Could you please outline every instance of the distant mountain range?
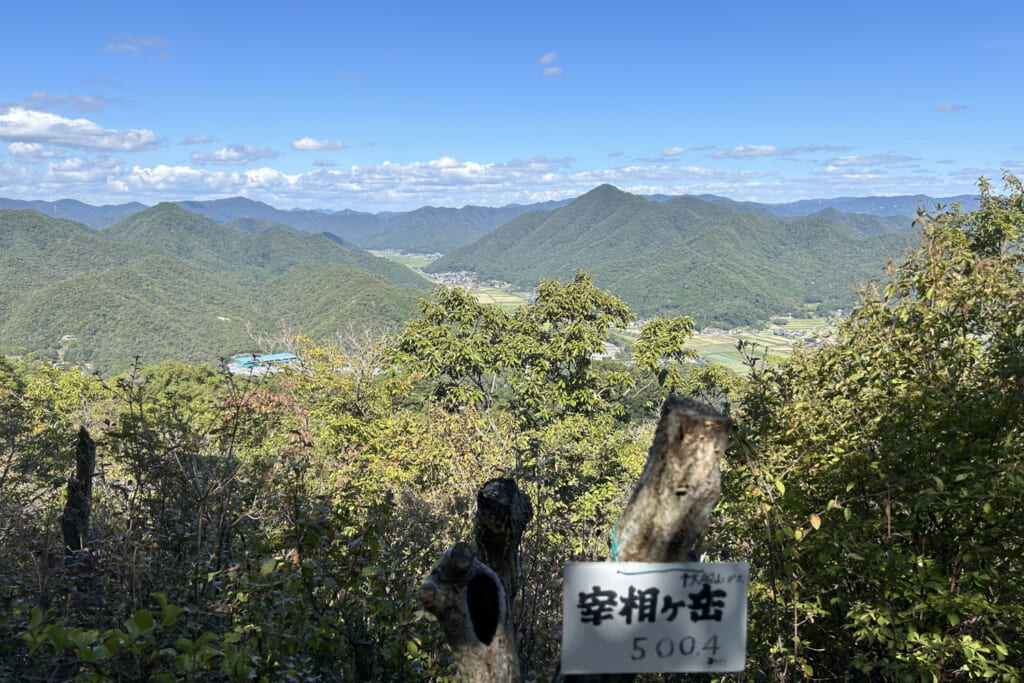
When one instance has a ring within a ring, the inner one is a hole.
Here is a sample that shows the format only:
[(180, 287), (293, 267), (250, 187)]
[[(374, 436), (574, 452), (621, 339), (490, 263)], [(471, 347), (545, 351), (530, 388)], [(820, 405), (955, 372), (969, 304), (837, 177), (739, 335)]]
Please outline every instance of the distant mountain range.
[[(306, 232), (330, 233), (362, 249), (390, 249), (418, 253), (444, 253), (469, 244), (523, 213), (555, 210), (568, 204), (571, 200), (499, 207), (466, 206), (458, 209), (426, 206), (412, 211), (369, 213), (347, 210), (337, 211), (315, 210), (282, 210), (260, 202), (241, 197), (227, 199), (177, 202), (182, 208), (244, 232), (267, 232), (286, 226)], [(931, 209), (936, 203), (949, 204), (960, 201), (967, 210), (977, 207), (977, 200), (969, 195), (939, 198), (922, 195), (804, 200), (782, 204), (767, 204), (737, 201), (712, 195), (700, 195), (699, 199), (763, 217), (786, 218), (808, 216), (830, 209), (849, 214), (859, 214), (883, 217), (896, 222), (915, 215), (919, 205)], [(76, 221), (95, 228), (103, 228), (147, 208), (139, 203), (96, 207), (69, 199), (52, 202), (0, 199), (0, 209), (32, 209), (51, 216)], [(668, 201), (673, 197), (661, 195), (647, 198), (659, 202)]]
[(159, 204), (149, 208), (137, 203), (96, 207), (73, 200), (34, 202), (0, 199), (0, 236), (0, 353), (28, 351), (109, 371), (123, 370), (137, 354), (147, 363), (167, 358), (204, 362), (253, 348), (253, 332), (288, 332), (330, 337), (342, 329), (394, 326), (412, 317), (433, 285), (415, 272), (362, 250), (368, 248), (445, 254), (427, 268), (431, 272), (467, 270), (484, 279), (502, 279), (530, 292), (541, 278), (569, 278), (577, 268), (593, 273), (598, 285), (624, 298), (639, 315), (687, 314), (702, 324), (737, 325), (758, 323), (774, 315), (847, 307), (855, 300), (849, 284), (882, 275), (887, 255), (906, 247), (916, 206), (961, 201), (968, 210), (974, 206), (971, 197), (879, 197), (814, 200), (774, 205), (738, 202), (716, 196), (642, 197), (605, 184), (573, 200), (501, 207), (423, 208), (410, 212), (369, 214), (352, 211), (286, 211), (244, 198)]

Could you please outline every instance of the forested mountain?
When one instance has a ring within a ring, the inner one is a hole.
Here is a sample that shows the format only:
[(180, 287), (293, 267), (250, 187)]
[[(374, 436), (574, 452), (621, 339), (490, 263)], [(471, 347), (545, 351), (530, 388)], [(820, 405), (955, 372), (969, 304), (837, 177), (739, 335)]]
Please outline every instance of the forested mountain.
[[(106, 240), (96, 231), (83, 224), (49, 217), (33, 210), (0, 210), (0, 291), (24, 291), (43, 286), (79, 273), (98, 270), (124, 264), (126, 258), (122, 249)], [(141, 245), (132, 255), (139, 258), (158, 253), (156, 248)]]
[(32, 351), (43, 356), (113, 371), (125, 369), (137, 354), (149, 363), (168, 358), (192, 362), (214, 362), (220, 357), (253, 348), (252, 332), (333, 335), (340, 330), (391, 327), (414, 314), (420, 299), (428, 293), (431, 283), (404, 267), (342, 245), (337, 238), (282, 229), (256, 234), (241, 233), (172, 204), (159, 204), (99, 232), (79, 223), (51, 218), (34, 211), (0, 211), (0, 352)]
[(511, 205), (495, 208), (475, 206), (467, 206), (459, 209), (432, 207), (425, 207), (412, 211), (391, 215), (377, 226), (374, 232), (355, 242), (364, 248), (384, 249), (388, 248), (420, 253), (447, 252), (458, 247), (467, 245), (518, 216), (531, 212), (550, 210), (568, 203), (568, 201), (528, 205)]
[[(840, 225), (824, 216), (787, 220), (766, 218), (686, 195), (658, 203), (605, 185), (587, 193), (565, 207), (552, 211), (521, 216), (469, 246), (452, 252), (428, 266), (431, 272), (468, 270), (484, 278), (504, 280), (528, 290), (542, 277), (568, 278), (577, 268), (593, 274), (598, 284), (624, 298), (640, 315), (683, 314), (694, 316), (700, 322), (730, 325), (755, 323), (771, 315), (799, 312), (805, 303), (819, 303), (826, 309), (847, 306), (854, 300), (848, 285), (882, 274), (887, 251), (905, 247), (907, 236), (893, 232), (896, 223), (877, 218), (843, 217)], [(891, 224), (888, 234), (865, 236), (883, 229)]]

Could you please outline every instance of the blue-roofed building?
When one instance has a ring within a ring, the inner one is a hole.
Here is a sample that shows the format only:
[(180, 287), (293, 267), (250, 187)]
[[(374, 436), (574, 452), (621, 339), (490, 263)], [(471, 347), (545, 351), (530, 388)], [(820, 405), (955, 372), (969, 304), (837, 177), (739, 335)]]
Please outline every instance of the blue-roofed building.
[(288, 353), (258, 355), (254, 354), (239, 356), (233, 359), (227, 370), (233, 374), (260, 375), (279, 371), (288, 366), (296, 365), (299, 361), (296, 355)]

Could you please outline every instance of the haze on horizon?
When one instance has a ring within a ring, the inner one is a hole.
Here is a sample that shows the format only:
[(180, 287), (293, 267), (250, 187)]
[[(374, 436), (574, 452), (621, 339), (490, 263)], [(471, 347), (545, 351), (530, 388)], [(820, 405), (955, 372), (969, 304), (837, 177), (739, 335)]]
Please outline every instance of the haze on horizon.
[(403, 4), (387, 8), (319, 2), (285, 8), (257, 2), (199, 3), (189, 0), (166, 6), (121, 2), (104, 3), (102, 10), (74, 3), (15, 5), (4, 12), (10, 31), (0, 50), (8, 69), (0, 86), (0, 196), (16, 199), (77, 199), (91, 204), (220, 198), (240, 195), (281, 207), (402, 211), (423, 206), (505, 205), (575, 197), (604, 182), (638, 194), (712, 194), (766, 203), (843, 196), (973, 193), (979, 175), (998, 178), (1003, 169), (1024, 174), (1023, 94), (1016, 84), (1024, 46), (1016, 28), (1024, 21), (1024, 8), (1011, 3), (984, 12), (964, 3), (788, 3), (783, 7), (743, 1), (723, 9), (664, 3), (521, 3), (505, 6)]

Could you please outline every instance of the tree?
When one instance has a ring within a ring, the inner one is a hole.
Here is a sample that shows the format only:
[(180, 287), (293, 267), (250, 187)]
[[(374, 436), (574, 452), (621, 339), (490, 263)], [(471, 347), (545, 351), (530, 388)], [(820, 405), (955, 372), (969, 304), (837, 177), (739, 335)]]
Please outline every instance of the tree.
[(718, 532), (716, 542), (750, 554), (753, 567), (766, 567), (752, 588), (753, 642), (759, 643), (758, 664), (781, 680), (799, 672), (816, 677), (844, 676), (851, 664), (871, 680), (950, 680), (985, 676), (1014, 681), (1024, 674), (1024, 582), (1019, 558), (1024, 556), (1024, 261), (1021, 250), (1024, 198), (1019, 181), (1007, 175), (1008, 196), (996, 197), (983, 180), (979, 210), (966, 214), (956, 208), (933, 214), (920, 211), (921, 244), (890, 266), (888, 285), (862, 289), (860, 304), (842, 326), (835, 344), (815, 353), (799, 353), (786, 365), (756, 369), (740, 418), (741, 434), (724, 495), (730, 523)]

